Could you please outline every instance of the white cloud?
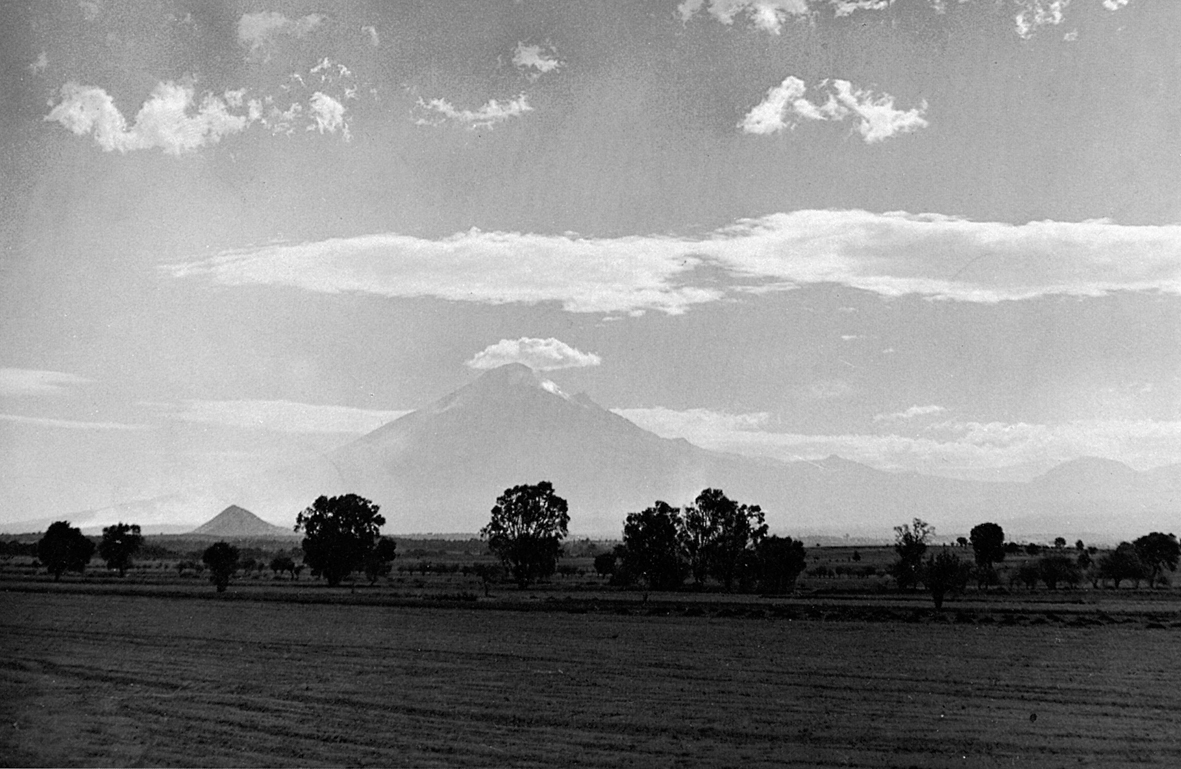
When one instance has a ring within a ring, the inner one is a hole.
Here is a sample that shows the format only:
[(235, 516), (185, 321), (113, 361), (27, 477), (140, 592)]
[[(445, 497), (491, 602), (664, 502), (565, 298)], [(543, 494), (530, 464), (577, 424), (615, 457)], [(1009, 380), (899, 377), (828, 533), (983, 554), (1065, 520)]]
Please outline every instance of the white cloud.
[(850, 82), (844, 80), (822, 81), (818, 87), (827, 89), (825, 102), (818, 104), (805, 98), (806, 86), (803, 80), (789, 75), (779, 85), (769, 89), (764, 99), (747, 113), (739, 125), (744, 132), (759, 135), (767, 135), (794, 128), (797, 124), (796, 118), (818, 121), (840, 121), (853, 116), (859, 119), (858, 129), (866, 143), (875, 143), (898, 134), (910, 132), (929, 125), (923, 116), (927, 108), (926, 101), (920, 107), (908, 110), (899, 110), (894, 107), (894, 97), (888, 94), (878, 94), (866, 89), (855, 89)]
[(518, 339), (504, 339), (487, 347), (464, 364), (468, 367), (479, 370), (495, 368), (510, 363), (521, 363), (539, 371), (545, 371), (578, 367), (599, 366), (602, 359), (597, 355), (580, 351), (555, 338), (533, 338), (523, 337)]
[(841, 17), (851, 15), (857, 11), (866, 10), (883, 10), (889, 7), (893, 0), (832, 0), (835, 17)]
[(380, 47), (380, 38), (377, 30), (373, 25), (362, 26), (362, 32), (365, 32), (368, 36), (370, 43), (373, 47)]
[(52, 371), (11, 368), (0, 368), (0, 396), (10, 396), (56, 394), (64, 394), (70, 387), (92, 383), (91, 380), (68, 373)]
[(248, 117), (230, 114), (226, 101), (211, 94), (205, 96), (198, 107), (195, 103), (193, 87), (169, 82), (160, 83), (139, 111), (132, 126), (128, 128), (126, 120), (104, 89), (70, 82), (61, 88), (61, 101), (45, 116), (45, 120), (59, 123), (78, 136), (93, 134), (96, 141), (105, 151), (117, 150), (123, 152), (142, 149), (159, 148), (170, 154), (179, 154), (218, 142), (223, 136), (243, 131), (249, 124)]
[(434, 240), (389, 233), (298, 244), (272, 244), (163, 268), (176, 277), (206, 276), (226, 285), (275, 284), (324, 293), (361, 292), (393, 297), (430, 297), (495, 304), (557, 302), (567, 311), (604, 313), (655, 310), (676, 314), (696, 304), (723, 299), (728, 289), (715, 281), (693, 286), (694, 269), (707, 265), (741, 280), (744, 289), (753, 279), (781, 292), (803, 284), (835, 283), (887, 296), (917, 295), (949, 300), (987, 303), (1052, 295), (1098, 296), (1113, 291), (1160, 291), (1181, 295), (1181, 225), (1129, 226), (1104, 221), (1007, 223), (977, 222), (935, 214), (873, 213), (861, 211), (796, 211), (742, 221), (697, 239), (659, 235), (607, 238), (472, 231)]
[(1103, 0), (1103, 7), (1110, 11), (1116, 11), (1125, 7), (1129, 4), (1130, 0)]
[(284, 35), (301, 38), (316, 30), (326, 18), (323, 14), (310, 14), (297, 19), (290, 19), (281, 13), (272, 11), (243, 14), (238, 23), (238, 37), (240, 44), (248, 47), (248, 60), (269, 59), (277, 37)]
[(46, 51), (42, 50), (35, 61), (28, 65), (28, 69), (33, 75), (37, 75), (43, 72), (47, 69), (49, 63)]
[(921, 406), (916, 405), (908, 408), (903, 411), (894, 413), (874, 415), (873, 422), (894, 422), (910, 420), (920, 416), (926, 416), (940, 413), (946, 411), (943, 407), (935, 405)]
[(924, 471), (951, 474), (1024, 465), (1050, 465), (1086, 456), (1097, 456), (1122, 461), (1140, 470), (1181, 462), (1181, 421), (1115, 420), (1077, 420), (1054, 425), (1019, 423), (948, 422), (931, 426), (927, 433), (942, 432), (940, 437), (911, 437), (890, 433), (823, 435), (773, 432), (767, 428), (771, 421), (767, 413), (731, 414), (700, 409), (681, 411), (659, 408), (613, 410), (638, 425), (665, 438), (682, 438), (704, 448), (753, 456), (766, 456), (786, 461), (817, 460), (834, 454), (884, 470)]
[(676, 8), (683, 22), (687, 22), (704, 7), (710, 15), (723, 24), (730, 25), (738, 15), (746, 15), (755, 27), (773, 34), (779, 34), (783, 24), (789, 17), (806, 15), (809, 10), (807, 0), (685, 0)]
[(1021, 8), (1015, 18), (1015, 24), (1018, 35), (1024, 39), (1029, 39), (1039, 27), (1052, 26), (1061, 24), (1064, 19), (1064, 12), (1072, 0), (1019, 0), (1018, 4)]
[(522, 42), (518, 42), (512, 61), (515, 67), (523, 71), (529, 72), (534, 77), (551, 72), (556, 71), (564, 65), (558, 58), (552, 46), (526, 45)]
[(91, 422), (32, 417), (0, 413), (0, 421), (32, 426), (65, 429), (104, 430), (129, 431), (152, 429), (151, 425), (142, 425), (106, 422)]
[(524, 93), (515, 99), (502, 103), (494, 99), (475, 110), (459, 110), (446, 100), (437, 98), (429, 101), (418, 100), (419, 109), (437, 113), (437, 116), (419, 118), (416, 122), (421, 125), (436, 125), (449, 120), (465, 125), (470, 129), (490, 127), (533, 110)]
[(315, 125), (309, 125), (307, 130), (317, 129), (322, 134), (326, 131), (330, 133), (335, 133), (339, 130), (347, 142), (351, 137), (349, 128), (345, 118), (345, 107), (340, 102), (321, 92), (316, 91), (309, 100), (310, 110), (315, 121)]
[(190, 400), (178, 407), (165, 409), (166, 415), (179, 421), (248, 429), (257, 429), (286, 433), (327, 433), (360, 434), (369, 432), (408, 413), (407, 411), (373, 410), (327, 405), (317, 405), (279, 400), (238, 400), (218, 401)]

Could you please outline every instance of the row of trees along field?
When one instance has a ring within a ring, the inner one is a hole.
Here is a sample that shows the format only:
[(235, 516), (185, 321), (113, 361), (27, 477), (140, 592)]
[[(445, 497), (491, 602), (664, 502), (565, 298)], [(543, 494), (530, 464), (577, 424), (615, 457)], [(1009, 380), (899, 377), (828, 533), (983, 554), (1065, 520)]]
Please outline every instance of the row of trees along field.
[[(730, 500), (721, 489), (703, 489), (692, 504), (678, 509), (662, 501), (625, 517), (622, 544), (594, 558), (595, 570), (618, 587), (670, 591), (682, 588), (688, 579), (698, 590), (711, 580), (724, 590), (781, 594), (791, 591), (807, 562), (803, 543), (788, 537), (770, 536), (761, 507)], [(1011, 576), (1011, 583), (1033, 588), (1042, 581), (1051, 589), (1088, 580), (1097, 588), (1102, 582), (1147, 581), (1150, 587), (1165, 580), (1165, 571), (1175, 571), (1181, 552), (1176, 536), (1155, 531), (1095, 558), (1098, 551), (1078, 541), (1072, 554), (1061, 537), (1043, 554), (1038, 546), (1008, 543), (998, 523), (979, 523), (958, 544), (973, 551), (973, 560), (965, 561), (949, 546), (928, 554), (936, 529), (919, 518), (894, 528), (896, 557), (888, 572), (900, 590), (913, 591), (924, 585), (939, 608), (947, 595), (961, 592), (974, 579), (981, 589), (1001, 583), (997, 565), (1016, 552), (1041, 558), (1023, 561)], [(390, 572), (397, 553), (396, 542), (379, 534), (385, 520), (376, 504), (356, 494), (321, 498), (297, 515), (295, 530), (303, 533), (301, 566), (286, 554), (274, 557), (270, 569), (296, 576), (304, 566), (333, 587), (355, 572), (364, 573), (371, 583)], [(569, 523), (568, 505), (548, 481), (506, 489), (492, 508), (490, 521), (479, 533), (506, 573), (522, 588), (553, 576), (561, 557)], [(96, 544), (64, 520), (51, 525), (36, 547), (39, 560), (57, 580), (64, 571), (82, 572), (95, 552)], [(143, 541), (139, 525), (119, 523), (105, 528), (97, 550), (109, 567), (123, 575)], [(217, 590), (222, 592), (243, 563), (239, 549), (223, 541), (206, 548), (201, 560)], [(484, 563), (471, 569), (487, 586), (497, 575)], [(179, 569), (198, 565), (182, 560)]]

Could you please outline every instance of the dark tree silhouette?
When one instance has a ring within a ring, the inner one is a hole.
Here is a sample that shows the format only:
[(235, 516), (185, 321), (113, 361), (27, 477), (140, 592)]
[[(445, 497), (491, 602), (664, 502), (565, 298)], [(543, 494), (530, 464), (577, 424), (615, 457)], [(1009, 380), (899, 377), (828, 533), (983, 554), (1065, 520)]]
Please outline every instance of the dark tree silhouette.
[(1122, 542), (1115, 550), (1100, 557), (1098, 561), (1098, 572), (1102, 578), (1112, 580), (1114, 588), (1118, 589), (1120, 582), (1125, 579), (1138, 581), (1146, 576), (1146, 570), (1138, 555), (1136, 548), (1132, 543)]
[(799, 574), (803, 572), (806, 565), (806, 551), (801, 541), (794, 540), (790, 537), (767, 536), (755, 547), (761, 580), (761, 591), (770, 594), (783, 594), (792, 591)]
[(295, 570), (295, 562), (289, 555), (279, 555), (272, 558), (269, 565), (276, 577), (281, 573), (288, 573), (294, 580)]
[(615, 551), (609, 551), (595, 555), (593, 565), (597, 574), (602, 577), (610, 577), (614, 575), (617, 567), (618, 556)]
[(304, 552), (304, 560), (315, 576), (323, 576), (331, 587), (338, 586), (345, 577), (364, 566), (365, 559), (376, 546), (380, 529), (386, 520), (379, 513), (379, 506), (355, 494), (348, 494), (337, 497), (319, 496), (312, 505), (297, 515), (295, 530), (306, 532), (301, 545)]
[(1154, 585), (1158, 577), (1163, 575), (1164, 568), (1175, 572), (1181, 553), (1181, 548), (1175, 535), (1158, 532), (1153, 532), (1136, 539), (1133, 543), (1136, 553), (1145, 570), (1150, 589)]
[(619, 563), (615, 571), (618, 581), (627, 584), (641, 582), (652, 590), (674, 590), (682, 584), (687, 572), (687, 566), (681, 555), (678, 543), (678, 528), (679, 510), (662, 501), (657, 501), (655, 505), (640, 512), (628, 514), (625, 521), (622, 546), (619, 551)]
[(54, 577), (55, 582), (59, 580), (62, 573), (66, 571), (83, 572), (97, 548), (93, 541), (83, 535), (79, 528), (71, 527), (68, 521), (59, 521), (50, 525), (42, 538), (37, 544), (37, 557), (40, 561)]
[(759, 506), (742, 504), (730, 499), (719, 489), (707, 488), (698, 495), (693, 506), (687, 507), (680, 519), (679, 540), (696, 582), (701, 585), (706, 575), (713, 575), (729, 592), (740, 575), (743, 565), (753, 561), (748, 555), (767, 534), (765, 517)]
[(521, 588), (553, 574), (562, 553), (561, 543), (568, 533), (569, 516), (567, 501), (556, 495), (550, 482), (542, 481), (535, 485), (520, 485), (504, 490), (491, 512), (491, 520), (479, 533), (486, 540), (490, 551), (500, 559)]
[(121, 578), (125, 574), (126, 570), (131, 564), (131, 558), (142, 545), (143, 539), (140, 526), (136, 524), (127, 524), (120, 522), (103, 529), (101, 541), (98, 548), (99, 555), (106, 561), (108, 568), (117, 569)]
[(966, 585), (970, 574), (970, 565), (964, 562), (946, 546), (927, 560), (921, 576), (924, 583), (930, 591), (936, 610), (941, 610), (947, 593), (955, 594), (962, 591)]
[(210, 574), (210, 581), (216, 586), (216, 591), (220, 593), (225, 591), (233, 574), (237, 571), (239, 563), (239, 550), (223, 541), (209, 546), (204, 552), (202, 558), (203, 563), (208, 567)]
[(1038, 572), (1042, 580), (1050, 590), (1056, 590), (1059, 583), (1064, 583), (1072, 587), (1078, 584), (1081, 578), (1081, 574), (1076, 560), (1065, 553), (1053, 553), (1042, 557), (1038, 563)]
[(386, 537), (381, 537), (370, 553), (366, 556), (363, 567), (370, 584), (374, 584), (378, 578), (389, 574), (392, 568), (392, 564), (397, 555), (395, 541)]
[(978, 566), (989, 568), (994, 564), (1003, 561), (1005, 557), (1004, 533), (1002, 527), (996, 523), (986, 522), (973, 527), (970, 532), (970, 540), (974, 554), (975, 562)]
[(924, 556), (928, 547), (927, 542), (935, 533), (934, 527), (918, 518), (914, 518), (912, 523), (894, 527), (895, 537), (895, 550), (899, 558), (891, 568), (900, 589), (914, 589), (920, 580)]

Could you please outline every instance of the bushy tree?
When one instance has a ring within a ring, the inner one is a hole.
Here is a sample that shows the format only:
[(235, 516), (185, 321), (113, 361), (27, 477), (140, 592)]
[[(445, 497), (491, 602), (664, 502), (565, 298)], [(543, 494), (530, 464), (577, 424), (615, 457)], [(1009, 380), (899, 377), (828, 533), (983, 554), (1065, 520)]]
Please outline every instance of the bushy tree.
[(345, 577), (364, 566), (365, 560), (376, 546), (381, 528), (386, 519), (379, 513), (379, 506), (355, 493), (336, 497), (319, 496), (312, 505), (298, 514), (294, 531), (305, 531), (305, 536), (301, 544), (305, 561), (315, 576), (323, 576), (330, 586), (338, 586)]
[(593, 565), (596, 572), (600, 577), (610, 577), (614, 575), (616, 570), (618, 557), (615, 551), (608, 551), (594, 556)]
[(500, 559), (521, 588), (553, 574), (562, 553), (562, 542), (567, 535), (569, 520), (567, 501), (556, 495), (551, 482), (543, 481), (535, 485), (520, 485), (504, 490), (491, 512), (491, 520), (479, 533), (486, 540), (490, 551)]
[(641, 582), (652, 590), (674, 590), (683, 583), (687, 570), (687, 566), (681, 554), (678, 541), (679, 510), (662, 501), (657, 501), (655, 505), (640, 512), (631, 513), (626, 517), (623, 534), (623, 543), (618, 552), (619, 562), (615, 569), (618, 581), (627, 584)]
[(83, 535), (79, 528), (71, 527), (68, 521), (59, 521), (50, 525), (45, 534), (37, 544), (37, 557), (52, 575), (57, 582), (64, 571), (83, 572), (97, 548), (93, 541)]
[(372, 550), (366, 557), (363, 565), (364, 571), (371, 584), (375, 583), (379, 577), (388, 575), (392, 568), (392, 564), (397, 555), (395, 541), (386, 537), (381, 537)]
[(208, 567), (210, 574), (210, 581), (216, 586), (216, 591), (220, 593), (225, 591), (231, 578), (238, 569), (239, 561), (239, 552), (237, 548), (222, 541), (209, 546), (202, 555), (202, 562)]
[(1047, 587), (1052, 590), (1056, 590), (1059, 583), (1064, 583), (1072, 587), (1077, 585), (1082, 577), (1076, 560), (1063, 553), (1054, 553), (1042, 557), (1037, 566), (1039, 575)]
[(1120, 582), (1125, 579), (1138, 581), (1146, 576), (1146, 570), (1138, 555), (1136, 548), (1132, 543), (1122, 542), (1115, 550), (1100, 557), (1098, 561), (1098, 572), (1102, 578), (1112, 580), (1114, 588), (1118, 589)]
[(892, 570), (899, 589), (914, 589), (920, 580), (923, 563), (923, 558), (926, 553), (929, 539), (934, 536), (935, 531), (934, 527), (918, 518), (914, 518), (911, 524), (905, 524), (894, 527), (895, 537), (895, 550), (899, 558), (893, 566)]
[(741, 504), (728, 498), (721, 489), (707, 488), (700, 493), (692, 506), (686, 508), (680, 519), (679, 541), (696, 582), (701, 585), (706, 575), (713, 575), (729, 591), (741, 574), (743, 565), (751, 563), (750, 554), (767, 533), (765, 517), (758, 505)]
[(759, 568), (761, 591), (768, 594), (782, 594), (790, 592), (794, 587), (798, 576), (804, 571), (806, 564), (806, 551), (801, 541), (795, 540), (790, 537), (770, 536), (764, 538), (756, 545), (755, 550)]
[(106, 561), (108, 568), (117, 569), (121, 578), (125, 574), (126, 570), (131, 564), (132, 557), (140, 547), (143, 541), (140, 525), (136, 524), (127, 524), (120, 522), (103, 529), (101, 541), (98, 548), (99, 555)]
[(975, 563), (981, 567), (989, 568), (994, 564), (1003, 561), (1005, 557), (1004, 531), (1000, 525), (990, 522), (984, 522), (972, 528), (969, 537), (974, 553)]
[(944, 547), (928, 559), (921, 571), (922, 580), (931, 593), (936, 610), (941, 609), (947, 594), (961, 593), (966, 586), (971, 570), (970, 564), (964, 562), (949, 548)]
[(1164, 570), (1175, 571), (1181, 554), (1181, 548), (1175, 535), (1158, 532), (1153, 532), (1136, 539), (1133, 543), (1136, 553), (1144, 569), (1150, 588), (1153, 587), (1158, 577), (1162, 575)]
[(294, 580), (295, 568), (295, 562), (289, 555), (276, 555), (270, 562), (270, 568), (274, 573), (276, 577), (281, 573), (288, 573)]

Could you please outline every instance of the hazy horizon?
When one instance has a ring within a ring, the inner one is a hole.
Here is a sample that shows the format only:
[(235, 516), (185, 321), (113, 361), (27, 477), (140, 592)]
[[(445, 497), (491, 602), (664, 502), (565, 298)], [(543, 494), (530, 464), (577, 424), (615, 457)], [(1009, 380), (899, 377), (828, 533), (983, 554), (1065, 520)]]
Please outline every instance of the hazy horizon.
[(717, 451), (796, 462), (838, 456), (879, 470), (972, 480), (1028, 481), (1079, 457), (1107, 458), (1139, 471), (1181, 464), (1181, 75), (1176, 54), (1181, 5), (1125, 0), (897, 0), (666, 0), (610, 6), (556, 3), (121, 3), (67, 0), (0, 7), (3, 79), (0, 235), (0, 527), (157, 498), (196, 498), (222, 482), (312, 460), (455, 390), (496, 366), (518, 361), (653, 433)]

